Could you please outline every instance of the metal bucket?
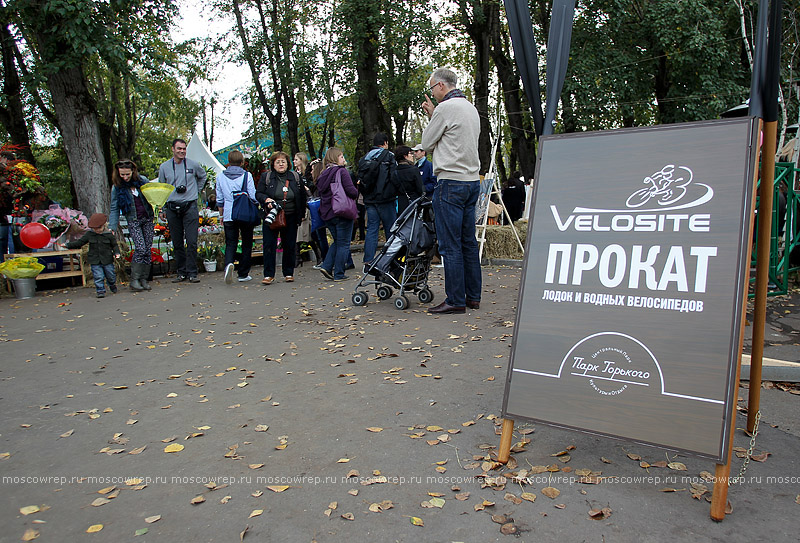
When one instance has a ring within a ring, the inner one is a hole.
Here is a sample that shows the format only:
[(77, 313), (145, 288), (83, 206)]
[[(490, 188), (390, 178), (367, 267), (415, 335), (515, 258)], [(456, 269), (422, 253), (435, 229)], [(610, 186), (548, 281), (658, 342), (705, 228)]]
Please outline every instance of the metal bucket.
[(35, 297), (36, 287), (36, 282), (35, 278), (22, 278), (20, 279), (13, 279), (14, 290), (17, 299), (27, 299)]

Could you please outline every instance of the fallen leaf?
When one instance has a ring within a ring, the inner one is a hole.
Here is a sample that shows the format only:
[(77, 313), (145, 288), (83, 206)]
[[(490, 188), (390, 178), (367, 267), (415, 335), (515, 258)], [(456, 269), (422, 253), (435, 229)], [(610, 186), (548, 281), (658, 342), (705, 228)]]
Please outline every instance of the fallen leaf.
[(769, 452), (763, 452), (763, 453), (756, 455), (751, 455), (750, 458), (755, 461), (760, 462), (764, 462), (768, 459), (766, 458), (772, 454)]
[(369, 431), (375, 433), (383, 431), (383, 428), (379, 427), (368, 427), (365, 429)]
[(410, 522), (415, 526), (420, 526), (420, 527), (424, 526), (424, 523), (422, 519), (418, 517), (414, 516), (410, 517)]
[(532, 493), (528, 492), (523, 492), (520, 497), (524, 500), (531, 502), (534, 502), (536, 498), (536, 495)]
[(39, 537), (40, 533), (39, 531), (32, 528), (27, 528), (24, 533), (22, 537), (22, 541), (31, 541), (36, 539)]
[(557, 489), (553, 487), (547, 487), (542, 489), (542, 494), (549, 498), (554, 499), (560, 495), (560, 491)]
[(274, 492), (278, 493), (283, 492), (289, 488), (290, 488), (289, 485), (273, 485), (271, 486), (267, 486), (266, 488)]
[(103, 495), (105, 495), (113, 491), (116, 487), (115, 486), (111, 486), (102, 489), (97, 492)]
[(250, 527), (248, 524), (242, 532), (240, 532), (240, 542), (243, 541), (244, 538), (247, 532), (249, 531)]
[(110, 502), (110, 500), (106, 498), (99, 497), (94, 500), (91, 504), (92, 506), (97, 507), (104, 505)]
[(682, 471), (686, 471), (687, 469), (686, 465), (680, 462), (672, 462), (667, 465), (670, 469), (675, 470)]
[(256, 509), (251, 512), (248, 518), (251, 518), (262, 515), (263, 514), (263, 510), (259, 509)]
[(147, 517), (144, 519), (146, 523), (152, 523), (156, 522), (162, 518), (161, 515), (156, 515), (148, 517)]
[(258, 469), (262, 468), (265, 464), (261, 463), (256, 463), (258, 464), (249, 464), (249, 466), (247, 466), (251, 469)]
[(73, 434), (75, 430), (73, 429), (70, 430), (64, 433), (59, 436), (61, 438), (65, 438), (70, 436)]
[(259, 491), (261, 490), (253, 492), (251, 494), (252, 497), (256, 497), (257, 498), (263, 495), (263, 491)]
[(135, 536), (139, 536), (144, 535), (149, 531), (149, 528), (146, 527), (136, 530), (134, 533)]
[(341, 459), (337, 460), (337, 463), (346, 463), (350, 461), (350, 459), (348, 458), (339, 458)]
[(146, 445), (132, 450), (127, 454), (136, 455), (137, 455), (144, 451), (146, 449)]
[(23, 515), (27, 515), (41, 511), (40, 510), (40, 506), (36, 505), (29, 505), (31, 506), (26, 506), (19, 509), (20, 513)]
[(268, 425), (260, 424), (255, 426), (255, 431), (258, 432), (264, 432), (268, 431), (269, 427)]
[(511, 535), (516, 534), (518, 530), (516, 526), (512, 523), (506, 523), (508, 524), (503, 524), (500, 529), (501, 533), (505, 535)]
[(190, 503), (194, 505), (196, 505), (202, 503), (206, 501), (205, 497), (201, 496), (197, 496), (191, 500)]
[(181, 444), (174, 443), (169, 445), (164, 449), (165, 454), (166, 453), (171, 453), (183, 451), (185, 447)]
[(598, 520), (602, 520), (607, 518), (611, 515), (612, 511), (610, 507), (606, 507), (601, 509), (593, 509), (589, 511), (589, 515), (591, 519)]
[(86, 533), (95, 533), (101, 531), (103, 528), (103, 524), (94, 524), (96, 525), (91, 525), (88, 529), (87, 527)]
[(347, 513), (343, 513), (341, 516), (343, 519), (352, 521), (354, 520), (354, 516), (352, 513), (348, 512)]

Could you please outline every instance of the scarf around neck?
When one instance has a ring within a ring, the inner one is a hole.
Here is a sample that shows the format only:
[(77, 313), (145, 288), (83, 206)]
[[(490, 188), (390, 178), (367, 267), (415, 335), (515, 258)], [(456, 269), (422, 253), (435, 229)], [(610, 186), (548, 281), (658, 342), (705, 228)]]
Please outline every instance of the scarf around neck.
[(440, 102), (443, 102), (449, 99), (454, 98), (466, 98), (465, 94), (459, 89), (455, 88), (447, 93), (442, 99)]
[(134, 204), (131, 189), (140, 187), (144, 184), (143, 177), (139, 176), (134, 180), (132, 177), (130, 181), (123, 181), (117, 189), (117, 202), (120, 212), (124, 215), (128, 214)]

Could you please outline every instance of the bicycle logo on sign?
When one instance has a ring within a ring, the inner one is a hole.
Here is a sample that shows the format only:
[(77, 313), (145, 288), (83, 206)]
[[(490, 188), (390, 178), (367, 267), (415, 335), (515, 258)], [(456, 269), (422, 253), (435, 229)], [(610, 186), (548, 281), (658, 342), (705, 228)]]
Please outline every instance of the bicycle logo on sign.
[(661, 206), (669, 205), (681, 199), (687, 192), (686, 186), (691, 183), (693, 176), (692, 171), (684, 166), (677, 167), (672, 164), (667, 164), (659, 171), (643, 179), (643, 184), (650, 185), (633, 192), (626, 201), (627, 208), (637, 208), (643, 206), (651, 200), (655, 200)]

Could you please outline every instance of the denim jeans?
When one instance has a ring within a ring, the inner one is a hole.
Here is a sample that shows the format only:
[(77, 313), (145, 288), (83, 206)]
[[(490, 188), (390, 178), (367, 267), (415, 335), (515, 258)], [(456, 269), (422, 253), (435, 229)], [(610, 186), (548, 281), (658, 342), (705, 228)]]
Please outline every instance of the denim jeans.
[(279, 234), (281, 239), (282, 255), (282, 273), (284, 277), (293, 276), (296, 259), (296, 241), (298, 226), (297, 220), (295, 214), (286, 214), (286, 226), (279, 230), (271, 230), (268, 224), (263, 224), (263, 263), (264, 277), (275, 277), (277, 241)]
[(386, 237), (388, 238), (390, 230), (397, 217), (396, 202), (393, 201), (389, 203), (379, 204), (367, 204), (366, 209), (367, 215), (366, 236), (364, 248), (364, 263), (368, 263), (372, 261), (377, 249), (380, 224), (382, 223)]
[(197, 260), (197, 247), (199, 220), (199, 214), (196, 202), (192, 202), (188, 209), (180, 215), (165, 205), (164, 210), (167, 219), (173, 246), (174, 255), (178, 276), (196, 277), (198, 273)]
[(105, 286), (104, 279), (107, 280), (109, 287), (110, 287), (116, 284), (116, 277), (114, 263), (104, 265), (97, 264), (99, 265), (92, 264), (91, 269), (96, 290), (98, 294), (105, 294)]
[(327, 236), (327, 231), (325, 225), (316, 230), (311, 233), (312, 240), (316, 242), (320, 250), (321, 256), (323, 260), (326, 257), (329, 247)]
[(478, 243), (476, 238), (475, 217), (475, 206), (479, 195), (480, 181), (468, 182), (438, 179), (434, 194), (433, 203), (436, 233), (440, 252), (444, 260), (446, 303), (452, 306), (464, 307), (467, 300), (480, 302), (482, 282)]
[(225, 247), (224, 260), (225, 266), (234, 262), (240, 234), (242, 242), (242, 255), (239, 261), (238, 277), (243, 278), (248, 276), (251, 268), (251, 260), (252, 254), (254, 225), (241, 223), (233, 221), (227, 221), (223, 222), (225, 238)]
[(334, 243), (330, 245), (328, 252), (322, 265), (324, 269), (332, 273), (335, 279), (342, 279), (345, 275), (345, 266), (350, 254), (350, 244), (353, 225), (353, 221), (339, 217), (335, 217), (325, 223), (334, 238)]

